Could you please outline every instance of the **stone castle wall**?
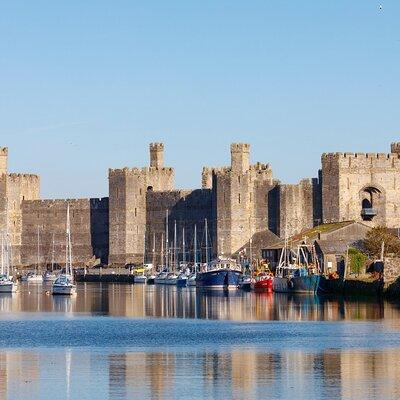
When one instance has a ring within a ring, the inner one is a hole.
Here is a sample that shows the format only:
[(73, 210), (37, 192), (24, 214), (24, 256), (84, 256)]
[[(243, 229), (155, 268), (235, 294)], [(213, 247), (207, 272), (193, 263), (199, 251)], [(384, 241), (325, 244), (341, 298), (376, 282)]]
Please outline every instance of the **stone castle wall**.
[[(335, 153), (321, 155), (322, 168), (317, 178), (303, 180), (294, 185), (282, 184), (273, 178), (273, 172), (270, 164), (250, 163), (250, 145), (241, 143), (231, 144), (231, 162), (229, 166), (217, 167), (204, 167), (202, 173), (202, 189), (188, 190), (174, 190), (174, 169), (164, 166), (164, 144), (153, 142), (150, 146), (149, 167), (109, 169), (109, 198), (69, 200), (40, 200), (40, 180), (38, 176), (25, 174), (9, 174), (7, 168), (8, 149), (0, 148), (0, 229), (8, 229), (14, 248), (14, 256), (16, 264), (32, 264), (36, 263), (37, 227), (41, 229), (43, 263), (54, 232), (58, 247), (62, 249), (65, 236), (65, 224), (66, 204), (70, 202), (72, 217), (73, 254), (75, 263), (85, 263), (94, 255), (106, 263), (118, 265), (143, 262), (144, 250), (146, 260), (151, 261), (154, 249), (159, 255), (161, 248), (161, 237), (165, 231), (165, 214), (167, 209), (169, 216), (169, 242), (172, 246), (174, 221), (177, 220), (178, 243), (182, 244), (182, 228), (185, 227), (187, 248), (193, 247), (193, 227), (197, 224), (199, 245), (204, 247), (204, 219), (208, 220), (210, 245), (213, 255), (234, 255), (248, 243), (251, 236), (270, 230), (281, 237), (294, 234), (323, 222), (334, 222), (348, 220), (362, 221), (368, 225), (400, 226), (400, 143), (392, 144), (390, 154)], [(368, 221), (364, 221), (366, 210), (376, 210), (376, 214)], [(64, 261), (64, 252), (58, 250), (57, 261)]]
[[(194, 237), (194, 226), (197, 225), (197, 235), (198, 257), (202, 254), (205, 260), (205, 219), (208, 219), (209, 246), (212, 247), (214, 242), (214, 231), (212, 209), (212, 192), (208, 189), (198, 189), (194, 190), (180, 190), (160, 192), (147, 192), (147, 211), (146, 250), (146, 259), (151, 262), (154, 248), (157, 263), (160, 263), (161, 247), (166, 248), (166, 218), (167, 212), (169, 221), (168, 227), (169, 247), (173, 247), (175, 220), (177, 229), (177, 257), (182, 261), (183, 237), (183, 228), (185, 231), (185, 251), (187, 260), (193, 259)], [(210, 255), (213, 250), (209, 249)], [(160, 244), (163, 240), (163, 246)]]
[(378, 212), (370, 221), (364, 221), (371, 226), (384, 225), (391, 228), (400, 226), (400, 159), (397, 153), (384, 154), (380, 153), (335, 153), (322, 155), (323, 197), (323, 216), (324, 222), (329, 222), (350, 220), (363, 221), (362, 214), (363, 202), (371, 203), (371, 207)]
[(56, 264), (65, 265), (66, 225), (67, 204), (70, 208), (70, 215), (72, 250), (72, 257), (73, 263), (82, 265), (89, 261), (94, 255), (104, 263), (108, 263), (108, 198), (101, 199), (81, 199), (59, 200), (31, 200), (22, 202), (22, 231), (21, 264), (26, 265), (33, 265), (37, 264), (38, 229), (39, 231), (39, 258), (41, 265), (51, 264), (54, 236), (54, 257)]

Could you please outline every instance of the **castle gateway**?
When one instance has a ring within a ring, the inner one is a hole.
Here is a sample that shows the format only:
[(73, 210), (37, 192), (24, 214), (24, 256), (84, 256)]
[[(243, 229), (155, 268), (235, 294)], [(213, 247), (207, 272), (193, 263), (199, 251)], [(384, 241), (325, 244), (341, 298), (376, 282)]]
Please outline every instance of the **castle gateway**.
[[(183, 230), (187, 249), (193, 249), (194, 226), (198, 227), (198, 247), (203, 256), (206, 250), (205, 220), (208, 226), (207, 240), (212, 254), (234, 255), (248, 248), (251, 238), (266, 237), (271, 240), (297, 233), (322, 223), (348, 221), (359, 221), (370, 226), (384, 225), (390, 228), (400, 228), (400, 143), (393, 143), (389, 154), (363, 153), (324, 153), (321, 158), (321, 169), (315, 178), (301, 180), (298, 184), (283, 184), (274, 177), (270, 164), (250, 164), (250, 144), (235, 143), (231, 145), (231, 165), (223, 167), (204, 167), (202, 173), (202, 187), (194, 190), (176, 189), (174, 183), (174, 168), (164, 166), (164, 144), (153, 142), (150, 146), (150, 163), (148, 167), (109, 169), (109, 198), (40, 200), (40, 180), (37, 175), (8, 173), (8, 148), (0, 148), (0, 229), (8, 231), (13, 247), (13, 261), (15, 265), (34, 265), (37, 261), (38, 235), (40, 263), (49, 263), (53, 240), (55, 244), (56, 263), (64, 263), (66, 207), (70, 204), (73, 253), (73, 263), (82, 264), (97, 259), (106, 264), (122, 265), (142, 262), (145, 251), (147, 260), (159, 263), (162, 244), (166, 246), (165, 230), (167, 214), (169, 219), (169, 246), (173, 245), (173, 235), (177, 231), (176, 252), (182, 257)], [(260, 240), (254, 240), (254, 254), (260, 255), (256, 243)]]

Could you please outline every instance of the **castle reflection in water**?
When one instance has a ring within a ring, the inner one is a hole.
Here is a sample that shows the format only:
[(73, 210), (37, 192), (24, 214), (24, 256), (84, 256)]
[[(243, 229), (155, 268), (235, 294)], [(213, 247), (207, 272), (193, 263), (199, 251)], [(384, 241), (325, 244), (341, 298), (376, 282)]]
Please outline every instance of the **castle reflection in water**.
[[(378, 350), (358, 349), (291, 350), (273, 351), (250, 345), (242, 348), (238, 346), (218, 349), (197, 348), (101, 349), (82, 351), (78, 348), (0, 349), (0, 398), (19, 399), (51, 398), (52, 393), (62, 393), (65, 398), (80, 398), (81, 393), (90, 393), (90, 398), (151, 398), (160, 399), (189, 397), (196, 398), (237, 398), (256, 399), (268, 397), (268, 393), (273, 393), (273, 398), (341, 398), (353, 399), (380, 398), (400, 398), (400, 348)], [(0, 296), (0, 317), (4, 319), (20, 313), (57, 313), (74, 316), (105, 315), (121, 317), (164, 317), (259, 321), (263, 320), (320, 321), (376, 321), (387, 331), (400, 329), (400, 310), (396, 304), (384, 302), (319, 298), (311, 296), (290, 296), (264, 293), (258, 294), (241, 292), (223, 293), (200, 293), (187, 288), (183, 290), (171, 287), (81, 284), (76, 297), (54, 297), (47, 295), (41, 286), (27, 285), (17, 294)]]
[(147, 317), (174, 318), (192, 318), (246, 321), (269, 320), (316, 321), (400, 319), (400, 308), (395, 304), (375, 300), (332, 298), (302, 295), (291, 295), (271, 293), (251, 293), (240, 291), (233, 291), (226, 293), (218, 291), (200, 292), (193, 288), (178, 288), (166, 286), (155, 286), (82, 283), (78, 285), (78, 293), (76, 297), (53, 297), (40, 285), (26, 285), (15, 295), (0, 294), (0, 316), (24, 312), (51, 312), (77, 314), (103, 315), (140, 318)]
[(271, 353), (248, 349), (219, 352), (134, 352), (88, 353), (68, 349), (58, 353), (36, 350), (0, 350), (0, 398), (45, 398), (44, 394), (64, 393), (67, 398), (79, 398), (79, 393), (90, 393), (91, 398), (182, 398), (201, 393), (202, 398), (238, 398), (255, 399), (262, 398), (269, 392), (274, 393), (274, 398), (285, 398), (295, 395), (299, 398), (340, 398), (355, 399), (377, 398), (393, 399), (400, 397), (400, 351), (367, 352), (359, 351), (329, 351), (313, 353), (298, 351)]

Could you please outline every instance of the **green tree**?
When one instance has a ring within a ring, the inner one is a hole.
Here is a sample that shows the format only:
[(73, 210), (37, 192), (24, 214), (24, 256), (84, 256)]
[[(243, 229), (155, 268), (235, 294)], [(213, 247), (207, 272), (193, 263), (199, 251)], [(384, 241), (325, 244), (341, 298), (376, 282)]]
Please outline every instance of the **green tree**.
[(348, 252), (350, 271), (353, 273), (360, 274), (363, 269), (368, 258), (366, 255), (359, 250), (354, 248), (349, 248)]
[(379, 258), (381, 254), (382, 244), (384, 242), (384, 249), (385, 255), (390, 254), (397, 256), (400, 256), (400, 239), (396, 236), (389, 232), (389, 230), (385, 227), (380, 226), (373, 228), (368, 232), (364, 241), (365, 248), (368, 255), (374, 258)]

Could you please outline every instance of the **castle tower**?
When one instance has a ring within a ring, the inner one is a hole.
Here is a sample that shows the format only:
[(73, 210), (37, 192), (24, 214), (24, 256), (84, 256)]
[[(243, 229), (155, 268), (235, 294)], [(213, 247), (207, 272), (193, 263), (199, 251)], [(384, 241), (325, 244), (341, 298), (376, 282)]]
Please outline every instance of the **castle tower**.
[(0, 148), (0, 175), (5, 174), (7, 173), (8, 155), (8, 148), (4, 147), (5, 148)]
[(164, 144), (162, 143), (151, 143), (150, 146), (150, 167), (154, 167), (159, 169), (163, 168), (164, 160)]
[(239, 173), (244, 173), (249, 170), (250, 164), (250, 145), (243, 143), (232, 143), (231, 146), (231, 165), (232, 171)]
[(109, 235), (109, 262), (118, 265), (143, 262), (147, 221), (146, 199), (148, 191), (165, 191), (174, 189), (174, 169), (163, 166), (163, 153), (164, 147), (162, 143), (151, 143), (150, 148), (150, 167), (114, 169), (109, 169), (109, 224), (110, 228)]
[(398, 154), (400, 154), (400, 142), (393, 142), (395, 143), (391, 143), (391, 153)]

